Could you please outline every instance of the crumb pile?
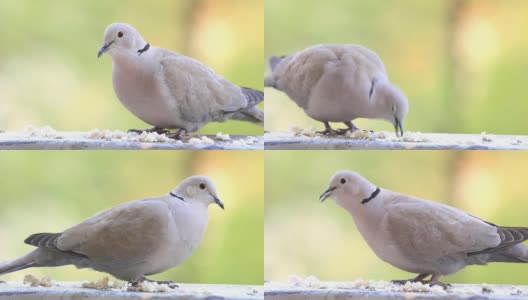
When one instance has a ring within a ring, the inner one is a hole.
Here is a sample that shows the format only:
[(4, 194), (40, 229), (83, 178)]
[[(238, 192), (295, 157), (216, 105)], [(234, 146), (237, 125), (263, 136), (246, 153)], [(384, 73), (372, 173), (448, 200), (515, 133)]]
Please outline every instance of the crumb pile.
[(40, 279), (30, 274), (26, 274), (28, 275), (25, 275), (23, 280), (23, 284), (28, 285), (32, 287), (42, 286), (43, 287), (50, 287), (53, 285), (50, 277), (47, 277), (47, 276)]

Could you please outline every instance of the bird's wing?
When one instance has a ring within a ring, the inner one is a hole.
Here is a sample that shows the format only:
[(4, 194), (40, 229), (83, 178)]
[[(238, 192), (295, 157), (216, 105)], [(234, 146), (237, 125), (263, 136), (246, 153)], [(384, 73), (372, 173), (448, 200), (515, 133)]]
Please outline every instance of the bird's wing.
[(497, 246), (500, 242), (499, 236), (495, 227), (462, 211), (449, 206), (404, 195), (400, 195), (388, 204), (383, 224), (393, 243), (401, 252), (410, 257), (427, 257), (431, 259), (435, 259), (454, 254), (469, 253)]
[(75, 226), (64, 231), (57, 240), (56, 247), (62, 251), (71, 251), (86, 256), (96, 262), (107, 262), (120, 261), (130, 263), (139, 263), (158, 248), (167, 236), (168, 225), (171, 219), (169, 208), (165, 202), (153, 199), (146, 199), (126, 203), (101, 212)]
[(293, 54), (284, 58), (277, 64), (273, 70), (274, 84), (283, 91), (287, 93), (299, 106), (304, 107), (309, 98), (313, 88), (326, 74), (330, 74), (332, 70), (340, 70), (343, 79), (355, 81), (365, 79), (366, 90), (368, 90), (375, 81), (387, 77), (385, 66), (379, 57), (372, 51), (363, 47), (355, 45), (338, 45), (330, 44), (328, 45), (319, 45), (313, 46)]
[(160, 49), (161, 53), (160, 64), (162, 69), (161, 74), (170, 94), (179, 101), (183, 101), (180, 105), (186, 104), (186, 109), (192, 112), (212, 112), (223, 111), (230, 112), (239, 110), (248, 106), (248, 102), (241, 88), (225, 79), (210, 68), (197, 60), (187, 57), (165, 49)]

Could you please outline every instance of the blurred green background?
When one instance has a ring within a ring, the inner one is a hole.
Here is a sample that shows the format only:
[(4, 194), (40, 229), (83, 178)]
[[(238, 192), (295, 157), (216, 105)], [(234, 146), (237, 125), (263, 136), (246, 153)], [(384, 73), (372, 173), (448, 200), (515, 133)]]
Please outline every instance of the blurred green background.
[[(263, 59), (263, 0), (163, 0), (151, 1), (133, 0), (93, 1), (76, 0), (18, 1), (0, 0), (0, 113), (0, 129), (19, 130), (29, 123), (38, 126), (50, 125), (59, 130), (89, 130), (93, 128), (125, 129), (150, 127), (126, 110), (114, 94), (111, 76), (111, 58), (106, 55), (97, 60), (97, 53), (103, 42), (103, 33), (108, 24), (115, 22), (127, 22), (137, 28), (148, 42), (159, 47), (167, 48), (202, 61), (227, 79), (239, 85), (262, 89)], [(220, 131), (235, 134), (262, 134), (263, 130), (259, 126), (242, 122), (232, 121), (224, 123), (211, 123), (198, 132), (215, 134)]]
[[(31, 234), (39, 232), (59, 232), (98, 212), (121, 203), (141, 198), (166, 194), (188, 176), (200, 174), (210, 176), (217, 185), (218, 195), (225, 205), (225, 211), (214, 205), (209, 206), (209, 224), (203, 240), (191, 258), (179, 266), (151, 278), (161, 280), (172, 280), (176, 282), (245, 284), (263, 284), (263, 232), (264, 188), (263, 151), (192, 151), (177, 152), (137, 151), (115, 152), (78, 152), (66, 151), (20, 152), (5, 152), (0, 155), (0, 168), (4, 178), (0, 182), (0, 261), (11, 259), (31, 251), (34, 247), (24, 244), (23, 240)], [(25, 274), (40, 276), (49, 275), (54, 280), (78, 281), (99, 279), (106, 275), (87, 269), (79, 270), (72, 266), (53, 268), (34, 268), (0, 276), (0, 280), (22, 280)]]
[[(528, 152), (480, 151), (306, 151), (265, 151), (265, 280), (286, 280), (290, 274), (306, 277), (312, 274), (322, 280), (350, 281), (358, 278), (379, 280), (406, 279), (416, 276), (397, 269), (378, 258), (360, 235), (350, 215), (331, 200), (321, 204), (318, 197), (327, 187), (331, 177), (336, 171), (344, 169), (356, 171), (380, 187), (444, 203), (461, 209), (473, 215), (502, 226), (528, 226), (528, 193), (526, 189), (526, 171), (528, 167)], [(470, 266), (455, 274), (442, 278), (445, 282), (468, 283), (528, 284), (526, 277), (527, 264), (495, 263), (487, 266)]]
[[(528, 111), (528, 90), (524, 89), (528, 64), (528, 39), (522, 34), (528, 27), (528, 0), (428, 0), (334, 0), (330, 1), (308, 0), (265, 0), (265, 57), (288, 54), (315, 44), (328, 43), (345, 43), (360, 44), (375, 51), (385, 63), (390, 79), (405, 92), (409, 99), (410, 107), (408, 116), (404, 123), (406, 130), (426, 132), (472, 133), (490, 132), (500, 134), (527, 134), (525, 115)], [(286, 131), (292, 125), (324, 129), (322, 124), (309, 118), (284, 93), (266, 87), (266, 131)], [(392, 131), (391, 125), (381, 121), (359, 119), (356, 125), (363, 128)], [(266, 65), (266, 75), (270, 72)]]

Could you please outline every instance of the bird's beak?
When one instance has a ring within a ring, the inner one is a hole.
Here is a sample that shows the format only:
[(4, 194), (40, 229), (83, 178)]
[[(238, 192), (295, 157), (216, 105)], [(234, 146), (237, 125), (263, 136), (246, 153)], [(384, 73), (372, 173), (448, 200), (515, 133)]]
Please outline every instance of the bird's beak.
[(108, 44), (104, 44), (98, 52), (98, 53), (97, 57), (100, 58), (104, 53), (108, 51), (110, 46), (115, 42), (113, 41), (109, 42)]
[(224, 210), (224, 204), (222, 202), (216, 195), (211, 194), (210, 194), (212, 198), (213, 196), (214, 201), (218, 206)]
[(321, 203), (325, 201), (326, 199), (330, 197), (332, 193), (336, 188), (337, 187), (329, 187), (328, 189), (323, 192), (320, 196)]
[(396, 136), (401, 137), (403, 136), (404, 132), (403, 126), (401, 121), (396, 117), (395, 119), (395, 123), (394, 127), (395, 127)]

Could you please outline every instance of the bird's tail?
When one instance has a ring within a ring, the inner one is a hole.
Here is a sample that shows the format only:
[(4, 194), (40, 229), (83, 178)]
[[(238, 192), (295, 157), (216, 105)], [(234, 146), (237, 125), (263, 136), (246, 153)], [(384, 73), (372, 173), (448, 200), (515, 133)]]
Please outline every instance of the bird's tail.
[(23, 256), (7, 262), (0, 263), (0, 275), (9, 273), (17, 271), (28, 268), (33, 267), (39, 266), (35, 259), (37, 255), (37, 251), (39, 251), (39, 249), (37, 249)]
[(248, 102), (248, 107), (254, 106), (258, 104), (264, 100), (264, 94), (262, 91), (256, 90), (251, 88), (241, 87), (242, 92), (247, 100)]
[(264, 124), (264, 112), (259, 108), (255, 106), (251, 107), (249, 107), (238, 111), (234, 113), (231, 119), (236, 120), (253, 122), (261, 126), (265, 125)]
[(528, 246), (523, 244), (517, 244), (510, 247), (504, 248), (499, 251), (495, 253), (491, 253), (488, 259), (488, 262), (509, 262), (524, 263), (528, 263)]

